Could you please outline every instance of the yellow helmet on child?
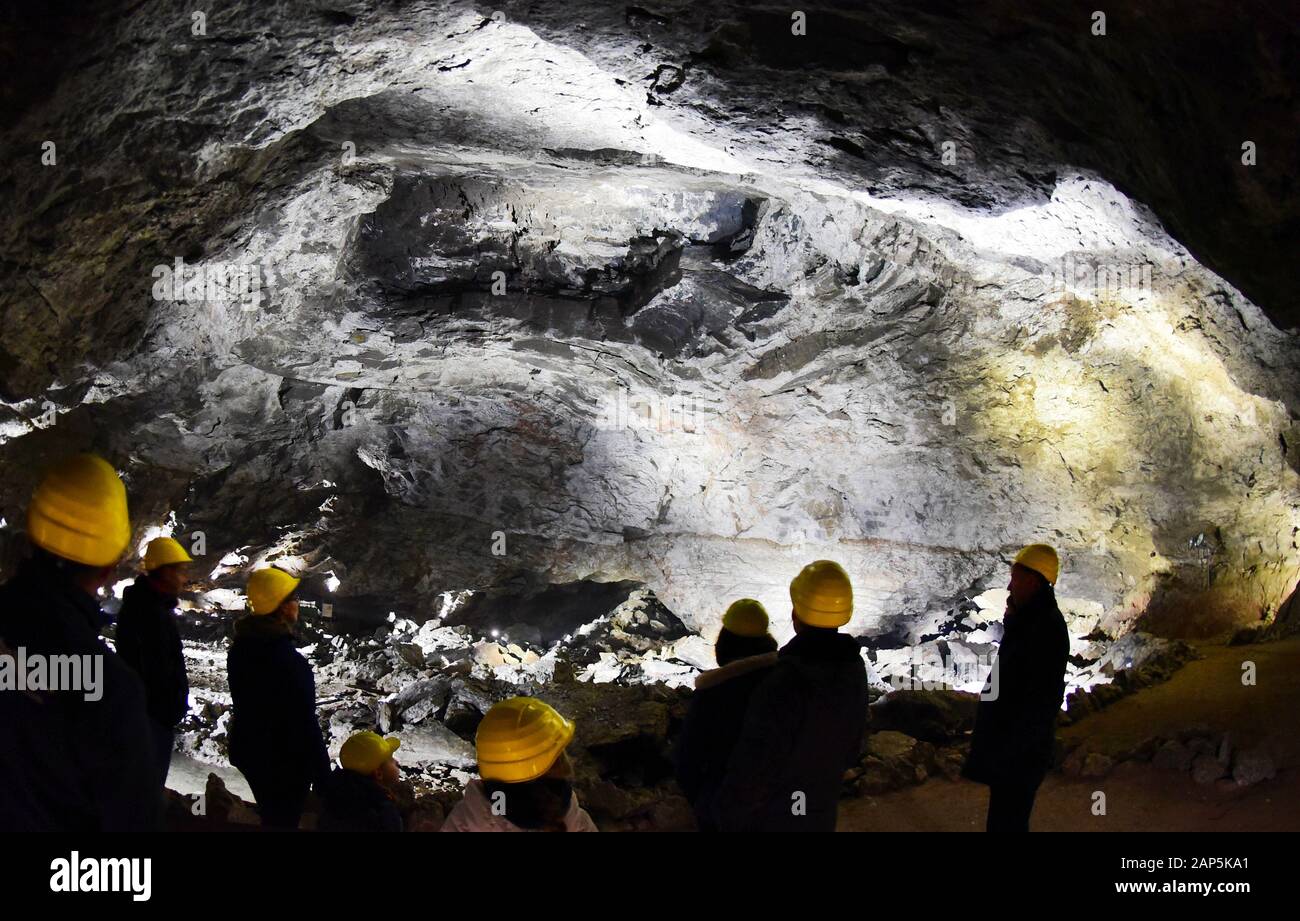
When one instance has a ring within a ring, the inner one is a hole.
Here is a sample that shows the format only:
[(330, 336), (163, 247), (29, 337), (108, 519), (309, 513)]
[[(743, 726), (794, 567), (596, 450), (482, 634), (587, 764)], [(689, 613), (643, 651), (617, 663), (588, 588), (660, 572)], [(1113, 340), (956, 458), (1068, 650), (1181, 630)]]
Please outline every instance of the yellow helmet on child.
[(476, 734), (476, 747), (480, 776), (485, 780), (518, 783), (533, 780), (547, 773), (567, 747), (575, 732), (575, 724), (561, 715), (549, 705), (535, 698), (515, 697), (495, 704), (481, 721)]
[(724, 614), (722, 626), (730, 632), (739, 636), (754, 638), (763, 637), (768, 633), (769, 619), (766, 611), (762, 604), (755, 599), (743, 598), (732, 603)]
[(344, 769), (367, 775), (371, 774), (389, 760), (400, 746), (400, 740), (394, 737), (385, 738), (371, 731), (364, 731), (353, 734), (345, 741), (340, 749), (339, 760)]

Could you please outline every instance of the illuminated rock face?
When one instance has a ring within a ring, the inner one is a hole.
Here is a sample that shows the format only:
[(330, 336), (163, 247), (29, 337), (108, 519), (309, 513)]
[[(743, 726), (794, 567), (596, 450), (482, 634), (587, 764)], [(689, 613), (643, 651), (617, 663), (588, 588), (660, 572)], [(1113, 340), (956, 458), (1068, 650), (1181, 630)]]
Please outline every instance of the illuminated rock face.
[[(1026, 127), (1025, 150), (946, 172), (919, 150), (870, 150), (870, 181), (841, 163), (847, 149), (777, 120), (770, 134), (707, 108), (727, 70), (659, 71), (649, 97), (633, 73), (647, 62), (615, 55), (634, 35), (568, 43), (545, 23), (491, 22), (460, 6), (405, 19), (359, 7), (354, 21), (272, 22), (283, 50), (268, 45), (250, 20), (211, 18), (208, 38), (230, 29), (250, 44), (246, 68), (231, 75), (201, 38), (175, 44), (135, 25), (165, 60), (205, 61), (206, 79), (121, 45), (113, 90), (96, 88), (96, 64), (61, 85), (47, 116), (31, 112), (15, 131), (69, 130), (72, 110), (89, 112), (100, 160), (23, 182), (29, 233), (5, 240), (5, 260), (25, 268), (5, 310), (15, 336), (5, 352), (4, 517), (14, 523), (44, 457), (90, 445), (127, 470), (140, 532), (175, 512), (180, 533), (203, 532), (211, 562), (239, 550), (214, 581), (238, 585), (243, 566), (271, 558), (337, 577), (339, 608), (430, 615), (441, 591), (630, 579), (646, 583), (688, 626), (711, 636), (728, 601), (747, 594), (766, 602), (784, 638), (787, 581), (815, 557), (840, 559), (855, 578), (855, 632), (882, 632), (1004, 583), (1007, 558), (1026, 541), (1051, 541), (1065, 556), (1061, 595), (1102, 607), (1104, 628), (1123, 632), (1145, 611), (1158, 632), (1206, 635), (1258, 620), (1288, 597), (1296, 571), (1299, 360), (1294, 339), (1167, 235), (1153, 216), (1090, 170), (1035, 171), (1056, 149)], [(146, 152), (132, 151), (126, 98), (150, 103)], [(180, 301), (166, 278), (181, 258), (192, 290)], [(898, 49), (882, 40), (875, 79), (885, 80)], [(951, 127), (951, 112), (912, 129)]]

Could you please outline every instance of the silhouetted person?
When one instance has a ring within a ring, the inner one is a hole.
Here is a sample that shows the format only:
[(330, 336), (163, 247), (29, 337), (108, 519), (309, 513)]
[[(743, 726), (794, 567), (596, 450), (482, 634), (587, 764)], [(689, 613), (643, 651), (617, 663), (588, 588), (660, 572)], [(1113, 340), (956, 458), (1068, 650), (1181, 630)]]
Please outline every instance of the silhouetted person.
[(770, 634), (767, 612), (757, 600), (741, 599), (728, 606), (715, 647), (715, 655), (719, 668), (702, 673), (696, 678), (695, 691), (684, 723), (676, 757), (677, 779), (694, 810), (700, 831), (717, 831), (711, 810), (713, 797), (725, 774), (729, 760), (741, 730), (751, 695), (777, 661), (777, 643)]
[(180, 634), (174, 618), (178, 596), (188, 585), (190, 556), (178, 542), (169, 537), (158, 537), (147, 546), (143, 573), (125, 590), (117, 621), (116, 646), (118, 654), (140, 677), (144, 685), (160, 786), (165, 785), (174, 743), (175, 730), (188, 711), (188, 681)]
[(1069, 633), (1056, 602), (1054, 587), (1060, 564), (1053, 548), (1039, 543), (1021, 550), (1012, 567), (1003, 636), (992, 673), (977, 708), (975, 728), (964, 776), (991, 787), (986, 831), (1027, 831), (1036, 793), (1052, 764), (1056, 725), (1064, 694), (1066, 665), (1069, 653)]
[[(28, 509), (27, 536), (35, 551), (0, 590), (0, 652), (12, 665), (14, 683), (0, 688), (0, 831), (37, 831), (156, 830), (161, 817), (161, 789), (157, 781), (143, 689), (137, 676), (99, 640), (98, 630), (105, 620), (95, 596), (111, 579), (131, 537), (125, 490), (113, 467), (98, 457), (80, 454), (55, 466), (36, 490)], [(47, 664), (46, 675), (39, 689), (30, 665), (40, 660)], [(26, 688), (17, 685), (18, 661), (28, 662)], [(55, 667), (56, 657), (75, 668)]]
[(403, 832), (402, 817), (394, 797), (394, 789), (400, 780), (400, 770), (392, 755), (401, 746), (397, 738), (384, 738), (373, 732), (357, 732), (346, 740), (341, 748), (339, 759), (341, 767), (333, 770), (326, 781), (318, 787), (323, 806), (317, 830), (325, 832)]
[(834, 831), (843, 773), (859, 760), (867, 715), (868, 687), (865, 667), (856, 640), (837, 631), (852, 618), (852, 589), (847, 575), (837, 563), (823, 560), (807, 565), (791, 583), (795, 637), (780, 650), (777, 661), (753, 693), (725, 775), (713, 799), (712, 814), (720, 831)]
[(248, 599), (252, 613), (237, 619), (227, 664), (233, 708), (229, 737), (230, 759), (250, 784), (264, 827), (297, 829), (311, 785), (326, 780), (331, 764), (317, 720), (314, 675), (310, 665), (294, 646), (293, 630), (298, 618), (298, 603), (293, 594), (300, 581), (280, 569), (267, 568), (254, 571), (248, 582)]

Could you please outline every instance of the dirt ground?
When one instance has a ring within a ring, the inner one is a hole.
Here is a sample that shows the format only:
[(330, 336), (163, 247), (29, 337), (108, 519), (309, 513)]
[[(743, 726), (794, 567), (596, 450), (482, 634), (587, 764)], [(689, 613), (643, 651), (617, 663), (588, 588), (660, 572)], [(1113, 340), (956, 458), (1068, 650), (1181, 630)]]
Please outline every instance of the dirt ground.
[[(1040, 790), (1030, 828), (1041, 831), (1300, 831), (1300, 662), (1300, 636), (1273, 643), (1247, 646), (1202, 646), (1203, 658), (1186, 665), (1168, 682), (1136, 693), (1059, 733), (1067, 740), (1078, 740), (1103, 753), (1124, 751), (1152, 736), (1170, 737), (1198, 725), (1230, 733), (1237, 746), (1265, 745), (1278, 765), (1278, 777), (1247, 788), (1217, 789), (1141, 762), (1124, 762), (1102, 780), (1079, 780), (1052, 773)], [(916, 787), (840, 803), (840, 831), (982, 831), (988, 788), (970, 782), (935, 779)], [(1106, 816), (1092, 815), (1093, 792), (1106, 793)], [(1242, 683), (1243, 662), (1255, 663), (1257, 683), (1251, 687)]]

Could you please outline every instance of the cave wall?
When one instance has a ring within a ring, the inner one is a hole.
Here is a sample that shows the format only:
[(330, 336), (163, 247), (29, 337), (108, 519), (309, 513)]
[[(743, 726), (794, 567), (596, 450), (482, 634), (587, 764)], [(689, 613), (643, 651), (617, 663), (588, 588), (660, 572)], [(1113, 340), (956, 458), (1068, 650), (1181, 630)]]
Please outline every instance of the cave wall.
[[(308, 568), (314, 592), (334, 573), (336, 604), (427, 615), (442, 591), (628, 578), (646, 583), (691, 627), (710, 634), (731, 598), (753, 594), (783, 618), (786, 583), (805, 561), (827, 555), (846, 563), (859, 589), (855, 631), (878, 631), (1001, 581), (1009, 554), (1028, 540), (1051, 540), (1066, 557), (1061, 594), (1103, 605), (1108, 628), (1208, 636), (1269, 616), (1292, 591), (1297, 573), (1297, 355), (1286, 291), (1269, 281), (1294, 195), (1244, 217), (1224, 205), (1212, 222), (1186, 201), (1223, 205), (1239, 180), (1203, 173), (1197, 199), (1163, 148), (1121, 149), (1093, 112), (1062, 95), (1086, 79), (1102, 80), (1111, 118), (1142, 146), (1151, 88), (1131, 70), (1148, 40), (1079, 58), (1013, 105), (1017, 68), (1060, 24), (1044, 14), (973, 18), (945, 5), (810, 11), (813, 27), (853, 39), (794, 46), (782, 12), (729, 6), (709, 24), (683, 4), (588, 10), (580, 30), (568, 5), (504, 5), (501, 19), (470, 3), (233, 4), (212, 12), (200, 37), (180, 5), (148, 2), (91, 30), (39, 104), (8, 107), (6, 146), (27, 151), (3, 182), (17, 206), (0, 246), (6, 338), (0, 351), (3, 555), (13, 561), (26, 498), (48, 459), (92, 447), (126, 472), (139, 538), (174, 512), (178, 533), (204, 532), (212, 584), (239, 584), (244, 569), (266, 559)], [(180, 259), (188, 270), (256, 269), (256, 297), (156, 294), (160, 271)], [(1180, 122), (1209, 74), (1158, 91), (1183, 97), (1163, 118)], [(936, 38), (949, 25), (991, 40), (982, 57), (966, 44)], [(1244, 80), (1277, 82), (1267, 47)], [(1279, 172), (1263, 169), (1248, 197), (1267, 196)], [(1262, 268), (1218, 239), (1247, 237)], [(950, 168), (935, 148), (950, 136), (963, 154)], [(40, 165), (42, 138), (57, 139), (58, 164)]]

